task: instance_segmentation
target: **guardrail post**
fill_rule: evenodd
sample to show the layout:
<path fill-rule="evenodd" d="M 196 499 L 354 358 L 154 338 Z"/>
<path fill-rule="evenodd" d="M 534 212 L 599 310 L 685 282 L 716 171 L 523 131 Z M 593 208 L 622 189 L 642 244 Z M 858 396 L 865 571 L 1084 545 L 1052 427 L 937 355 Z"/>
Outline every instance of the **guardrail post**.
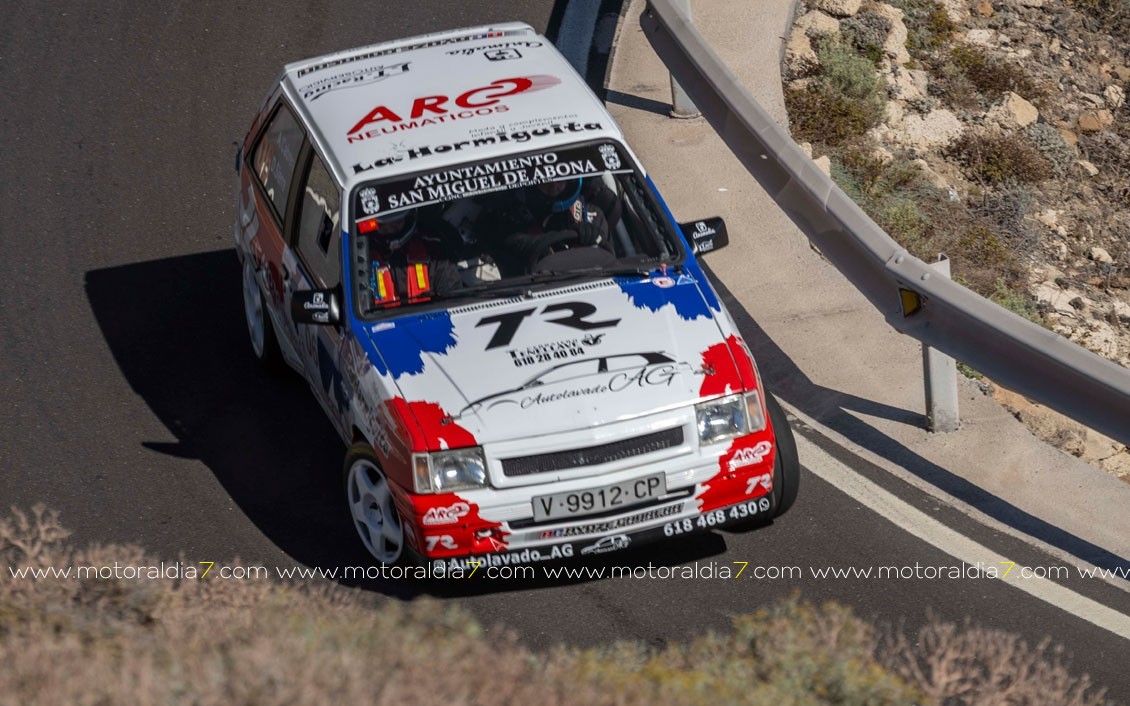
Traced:
<path fill-rule="evenodd" d="M 959 423 L 958 396 L 956 362 L 952 357 L 923 344 L 923 366 L 924 370 L 927 429 L 932 432 L 947 433 L 957 431 Z M 939 254 L 937 262 L 928 265 L 943 277 L 950 278 L 950 262 L 946 254 Z"/>
<path fill-rule="evenodd" d="M 672 94 L 672 109 L 668 115 L 673 118 L 684 119 L 698 117 L 701 113 L 672 75 L 669 74 Z M 673 0 L 673 4 L 680 11 L 685 14 L 688 20 L 692 20 L 690 0 Z"/>

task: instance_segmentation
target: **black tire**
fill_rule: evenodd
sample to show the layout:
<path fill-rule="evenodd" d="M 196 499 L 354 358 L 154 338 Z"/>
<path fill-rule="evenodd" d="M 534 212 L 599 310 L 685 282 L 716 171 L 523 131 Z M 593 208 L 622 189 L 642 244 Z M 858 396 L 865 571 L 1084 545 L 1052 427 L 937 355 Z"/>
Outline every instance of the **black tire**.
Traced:
<path fill-rule="evenodd" d="M 346 454 L 343 466 L 343 485 L 347 507 L 351 522 L 362 545 L 378 564 L 386 566 L 417 566 L 423 559 L 409 546 L 402 519 L 392 497 L 390 483 L 381 469 L 379 459 L 367 443 L 355 443 Z M 385 522 L 390 522 L 394 531 L 387 533 L 382 532 Z M 388 492 L 387 502 L 382 492 Z"/>
<path fill-rule="evenodd" d="M 773 493 L 775 504 L 775 517 L 779 517 L 789 510 L 797 498 L 800 480 L 800 466 L 796 443 L 793 433 L 783 410 L 773 395 L 765 391 L 767 407 L 771 424 L 774 432 L 777 450 L 774 468 Z"/>
<path fill-rule="evenodd" d="M 249 256 L 245 256 L 243 267 L 243 299 L 245 316 L 252 353 L 263 367 L 273 372 L 279 372 L 283 367 L 283 359 L 264 294 L 251 267 Z"/>

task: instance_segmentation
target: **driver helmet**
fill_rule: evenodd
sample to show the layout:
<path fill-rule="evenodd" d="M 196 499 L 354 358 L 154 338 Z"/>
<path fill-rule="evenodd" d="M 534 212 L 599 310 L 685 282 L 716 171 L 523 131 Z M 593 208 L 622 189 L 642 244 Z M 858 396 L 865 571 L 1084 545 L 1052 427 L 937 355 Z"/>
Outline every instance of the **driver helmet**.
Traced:
<path fill-rule="evenodd" d="M 409 209 L 377 217 L 377 226 L 375 242 L 394 250 L 400 248 L 416 231 L 418 224 L 418 218 L 417 209 Z"/>
<path fill-rule="evenodd" d="M 569 209 L 580 195 L 583 184 L 583 177 L 572 179 L 542 182 L 533 187 L 532 194 L 536 203 L 548 207 L 549 213 L 560 213 Z"/>

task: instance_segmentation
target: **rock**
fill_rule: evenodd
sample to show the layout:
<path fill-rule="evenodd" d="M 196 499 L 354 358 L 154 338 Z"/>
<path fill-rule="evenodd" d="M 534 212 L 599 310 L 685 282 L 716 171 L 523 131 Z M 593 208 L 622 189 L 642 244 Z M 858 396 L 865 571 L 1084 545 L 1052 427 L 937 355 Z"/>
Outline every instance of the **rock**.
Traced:
<path fill-rule="evenodd" d="M 1118 354 L 1117 335 L 1112 326 L 1104 322 L 1095 321 L 1090 323 L 1092 328 L 1081 336 L 1080 344 L 1092 351 L 1107 358 L 1113 358 Z"/>
<path fill-rule="evenodd" d="M 1106 101 L 1104 97 L 1097 94 L 1085 92 L 1079 92 L 1079 97 L 1091 104 L 1094 108 L 1099 109 L 1106 107 Z"/>
<path fill-rule="evenodd" d="M 979 0 L 976 5 L 975 9 L 978 15 L 982 17 L 991 17 L 994 13 L 993 4 L 988 0 Z"/>
<path fill-rule="evenodd" d="M 941 0 L 941 4 L 949 20 L 954 24 L 959 26 L 964 24 L 969 15 L 966 3 L 961 0 Z"/>
<path fill-rule="evenodd" d="M 1036 121 L 1038 117 L 1038 110 L 1029 102 L 1019 95 L 1011 91 L 1005 94 L 1004 99 L 989 111 L 988 118 L 1006 129 L 1017 129 L 1022 128 Z"/>
<path fill-rule="evenodd" d="M 969 29 L 965 36 L 966 43 L 978 46 L 987 47 L 993 46 L 996 42 L 997 32 L 991 29 Z"/>
<path fill-rule="evenodd" d="M 1104 90 L 1103 95 L 1108 106 L 1112 109 L 1117 109 L 1121 107 L 1125 104 L 1126 98 L 1124 90 L 1120 86 L 1114 85 L 1110 85 Z"/>
<path fill-rule="evenodd" d="M 938 110 L 925 115 L 909 115 L 904 118 L 902 127 L 892 136 L 895 142 L 910 147 L 923 150 L 947 145 L 963 133 L 964 127 L 952 112 L 945 110 Z"/>
<path fill-rule="evenodd" d="M 871 151 L 871 156 L 884 164 L 890 164 L 894 159 L 894 155 L 888 150 L 881 146 L 877 146 Z"/>
<path fill-rule="evenodd" d="M 806 142 L 802 142 L 798 145 L 805 155 L 811 159 L 813 156 L 813 152 L 811 143 Z"/>
<path fill-rule="evenodd" d="M 1110 110 L 1102 109 L 1104 110 L 1088 111 L 1079 115 L 1078 122 L 1078 127 L 1081 132 L 1098 132 L 1103 130 L 1113 124 L 1113 116 Z"/>
<path fill-rule="evenodd" d="M 1068 254 L 1068 248 L 1066 243 L 1062 241 L 1058 241 L 1053 245 L 1057 259 L 1061 261 L 1066 261 Z"/>
<path fill-rule="evenodd" d="M 909 147 L 925 150 L 930 148 L 947 146 L 963 133 L 964 127 L 960 120 L 949 110 L 935 110 L 924 116 L 916 115 L 908 115 L 904 118 L 902 127 L 891 135 L 894 141 Z"/>
<path fill-rule="evenodd" d="M 1121 82 L 1130 82 L 1130 67 L 1126 66 L 1114 66 L 1111 71 Z"/>
<path fill-rule="evenodd" d="M 1121 323 L 1130 325 L 1130 305 L 1123 301 L 1115 299 L 1111 303 L 1111 312 Z"/>
<path fill-rule="evenodd" d="M 830 156 L 824 155 L 814 160 L 816 165 L 825 175 L 830 176 L 831 174 L 831 165 Z"/>
<path fill-rule="evenodd" d="M 1038 284 L 1032 289 L 1032 293 L 1038 301 L 1045 304 L 1056 313 L 1071 318 L 1078 318 L 1075 309 L 1071 306 L 1070 302 L 1077 298 L 1081 298 L 1081 292 L 1069 289 L 1062 289 L 1052 281 L 1046 281 Z"/>
<path fill-rule="evenodd" d="M 888 77 L 888 85 L 892 87 L 894 94 L 904 101 L 921 100 L 927 97 L 928 74 L 921 70 L 908 70 L 895 66 Z"/>
<path fill-rule="evenodd" d="M 1087 303 L 1082 297 L 1076 297 L 1069 301 L 1070 306 L 1078 311 L 1082 311 L 1088 308 Z"/>
<path fill-rule="evenodd" d="M 1076 147 L 1078 143 L 1078 137 L 1073 131 L 1066 129 L 1058 129 L 1066 144 L 1072 147 Z"/>
<path fill-rule="evenodd" d="M 802 29 L 811 38 L 822 36 L 835 34 L 839 32 L 840 28 L 839 21 L 832 17 L 820 11 L 810 11 L 796 20 L 793 27 Z"/>
<path fill-rule="evenodd" d="M 1130 454 L 1125 451 L 1102 460 L 1099 465 L 1105 471 L 1114 476 L 1130 482 Z"/>
<path fill-rule="evenodd" d="M 1092 162 L 1085 160 L 1079 160 L 1074 163 L 1080 168 L 1080 170 L 1090 177 L 1094 177 L 1099 174 L 1099 170 Z"/>
<path fill-rule="evenodd" d="M 933 187 L 933 188 L 948 192 L 952 189 L 945 177 L 935 172 L 926 159 L 911 159 L 911 166 L 918 170 Z"/>
<path fill-rule="evenodd" d="M 799 78 L 811 73 L 819 67 L 819 60 L 809 38 L 802 28 L 794 28 L 789 36 L 785 52 L 785 63 L 786 71 L 790 77 Z"/>
<path fill-rule="evenodd" d="M 884 17 L 892 24 L 883 46 L 884 53 L 893 61 L 896 66 L 901 66 L 909 62 L 911 58 L 906 47 L 908 36 L 908 30 L 903 20 L 903 11 L 885 3 L 878 3 L 873 8 L 874 12 Z"/>
<path fill-rule="evenodd" d="M 1109 252 L 1104 248 L 1097 246 L 1090 248 L 1089 254 L 1089 258 L 1095 262 L 1111 264 L 1113 263 L 1113 259 Z"/>
<path fill-rule="evenodd" d="M 905 111 L 901 103 L 897 101 L 888 101 L 885 108 L 884 120 L 884 124 L 892 128 L 897 128 L 902 125 L 905 115 Z"/>
<path fill-rule="evenodd" d="M 859 11 L 862 0 L 813 0 L 812 7 L 817 10 L 820 10 L 828 14 L 839 17 L 848 17 L 853 16 Z"/>
<path fill-rule="evenodd" d="M 1037 215 L 1037 220 L 1054 230 L 1058 224 L 1058 212 L 1053 209 L 1048 209 Z"/>
<path fill-rule="evenodd" d="M 1024 7 L 1033 8 L 1040 8 L 1044 7 L 1045 0 L 1016 0 L 1017 4 Z"/>

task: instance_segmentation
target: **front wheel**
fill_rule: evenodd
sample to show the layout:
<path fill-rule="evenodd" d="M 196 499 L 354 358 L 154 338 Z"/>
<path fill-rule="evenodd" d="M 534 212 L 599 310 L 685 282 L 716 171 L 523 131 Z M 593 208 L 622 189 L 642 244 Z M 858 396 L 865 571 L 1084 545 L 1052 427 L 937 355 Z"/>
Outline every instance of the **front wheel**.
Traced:
<path fill-rule="evenodd" d="M 354 527 L 367 551 L 380 563 L 387 566 L 411 564 L 416 562 L 414 553 L 406 546 L 404 526 L 396 506 L 390 483 L 381 469 L 373 451 L 366 444 L 355 444 L 347 454 L 344 465 L 344 477 L 346 496 Z"/>
<path fill-rule="evenodd" d="M 269 313 L 266 308 L 263 294 L 252 267 L 250 256 L 245 256 L 243 267 L 243 297 L 245 317 L 253 353 L 258 361 L 269 369 L 275 370 L 281 367 L 281 353 Z"/>
<path fill-rule="evenodd" d="M 777 449 L 776 461 L 774 465 L 773 491 L 776 509 L 774 517 L 780 517 L 794 504 L 798 491 L 800 479 L 800 464 L 794 435 L 783 410 L 773 395 L 766 391 L 766 404 L 775 437 Z"/>

